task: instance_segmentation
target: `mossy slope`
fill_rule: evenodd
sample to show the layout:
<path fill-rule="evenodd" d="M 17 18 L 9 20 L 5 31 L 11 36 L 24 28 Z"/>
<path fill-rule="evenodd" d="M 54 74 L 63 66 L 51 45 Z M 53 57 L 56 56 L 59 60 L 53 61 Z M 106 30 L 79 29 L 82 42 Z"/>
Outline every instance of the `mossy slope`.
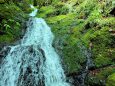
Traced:
<path fill-rule="evenodd" d="M 39 13 L 38 11 L 37 17 L 41 17 L 45 19 L 52 29 L 55 35 L 55 42 L 58 41 L 55 47 L 57 48 L 59 52 L 62 52 L 63 61 L 66 66 L 67 72 L 71 73 L 74 72 L 78 72 L 82 69 L 85 62 L 86 62 L 86 58 L 83 51 L 82 46 L 85 46 L 86 48 L 90 48 L 92 47 L 92 58 L 95 65 L 95 68 L 102 68 L 102 67 L 111 65 L 114 66 L 115 64 L 115 31 L 115 18 L 114 14 L 111 14 L 111 12 L 115 7 L 115 1 L 113 0 L 52 0 L 47 0 L 47 2 L 43 0 L 35 0 L 34 4 L 39 8 Z M 18 38 L 21 33 L 20 32 L 22 24 L 22 23 L 27 17 L 26 13 L 30 12 L 29 5 L 30 1 L 26 0 L 21 0 L 24 2 L 17 2 L 14 0 L 8 0 L 2 0 L 0 5 L 0 32 L 5 34 L 0 36 L 0 43 L 4 42 L 10 43 Z M 109 72 L 112 72 L 108 74 L 103 73 L 105 70 L 101 70 L 94 78 L 98 79 L 99 80 L 106 80 L 106 79 L 109 75 L 113 73 L 113 67 Z M 108 68 L 106 69 L 108 71 Z M 7 1 L 9 2 L 4 2 Z"/>
<path fill-rule="evenodd" d="M 76 72 L 78 72 L 83 66 L 85 62 L 85 58 L 86 59 L 80 46 L 79 47 L 79 42 L 82 46 L 83 45 L 88 48 L 92 47 L 92 58 L 95 65 L 95 68 L 100 68 L 111 65 L 114 66 L 115 64 L 114 62 L 115 58 L 115 34 L 111 31 L 115 31 L 115 19 L 114 14 L 109 13 L 115 8 L 115 2 L 112 0 L 91 0 L 93 1 L 87 0 L 69 0 L 65 1 L 61 0 L 59 1 L 56 2 L 58 3 L 50 3 L 50 5 L 45 6 L 41 6 L 40 11 L 40 13 L 36 16 L 41 17 L 43 17 L 51 27 L 53 32 L 54 32 L 56 39 L 60 39 L 61 40 L 58 40 L 62 42 L 57 45 L 62 47 L 57 47 L 59 51 L 61 51 L 63 54 L 63 61 L 67 68 L 69 73 Z M 108 75 L 110 74 L 105 75 L 107 76 L 103 75 L 105 81 Z M 48 11 L 43 11 L 43 7 L 46 10 Z M 98 78 L 98 80 L 100 79 L 101 81 L 101 78 Z M 100 71 L 104 72 L 103 70 Z M 89 45 L 92 44 L 92 46 Z M 95 76 L 96 78 L 98 77 L 96 76 Z"/>

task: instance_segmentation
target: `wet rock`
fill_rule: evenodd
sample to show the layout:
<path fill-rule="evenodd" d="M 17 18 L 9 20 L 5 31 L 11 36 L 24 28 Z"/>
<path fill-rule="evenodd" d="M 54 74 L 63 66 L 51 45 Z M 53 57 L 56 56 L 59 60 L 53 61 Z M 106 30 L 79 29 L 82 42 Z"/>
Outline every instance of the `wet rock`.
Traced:
<path fill-rule="evenodd" d="M 80 86 L 80 84 L 77 78 L 78 74 L 75 72 L 71 73 L 69 73 L 66 75 L 68 79 L 68 82 L 71 83 L 72 86 Z"/>
<path fill-rule="evenodd" d="M 9 51 L 10 51 L 10 47 L 6 46 L 8 47 L 4 47 L 0 52 L 0 63 L 1 65 L 3 58 L 4 60 L 5 55 L 6 57 Z"/>

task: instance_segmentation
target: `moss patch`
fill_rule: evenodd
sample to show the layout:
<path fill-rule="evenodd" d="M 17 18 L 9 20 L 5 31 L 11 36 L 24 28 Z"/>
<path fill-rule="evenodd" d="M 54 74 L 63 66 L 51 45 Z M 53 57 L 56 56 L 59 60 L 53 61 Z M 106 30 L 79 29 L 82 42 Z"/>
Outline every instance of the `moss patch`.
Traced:
<path fill-rule="evenodd" d="M 53 3 L 47 6 L 44 6 L 40 8 L 41 10 L 38 15 L 44 18 L 50 26 L 55 35 L 56 39 L 58 39 L 62 40 L 63 47 L 62 51 L 65 63 L 67 65 L 69 73 L 70 72 L 77 71 L 82 68 L 82 66 L 85 61 L 85 57 L 80 55 L 81 54 L 80 49 L 78 46 L 78 44 L 79 42 L 88 48 L 91 46 L 88 44 L 92 43 L 93 44 L 92 51 L 93 56 L 92 58 L 94 62 L 96 67 L 99 68 L 103 66 L 110 65 L 114 64 L 114 58 L 115 60 L 114 53 L 115 46 L 114 45 L 115 41 L 113 40 L 115 37 L 114 35 L 113 37 L 109 31 L 110 29 L 115 30 L 115 17 L 114 17 L 111 15 L 109 15 L 110 10 L 114 7 L 113 1 L 112 0 L 108 1 L 101 0 L 103 1 L 95 0 L 91 1 L 87 0 L 69 0 L 64 2 L 62 1 L 59 2 L 55 1 L 57 3 Z"/>
<path fill-rule="evenodd" d="M 115 86 L 115 73 L 113 74 L 108 77 L 106 86 Z"/>

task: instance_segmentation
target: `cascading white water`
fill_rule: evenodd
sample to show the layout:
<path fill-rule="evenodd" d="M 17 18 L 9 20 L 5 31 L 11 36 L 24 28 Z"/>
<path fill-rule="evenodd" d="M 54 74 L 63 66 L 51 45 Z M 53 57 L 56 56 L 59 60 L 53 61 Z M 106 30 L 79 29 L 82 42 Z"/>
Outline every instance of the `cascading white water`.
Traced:
<path fill-rule="evenodd" d="M 34 11 L 29 15 L 33 17 L 31 17 L 28 22 L 28 26 L 27 31 L 25 35 L 21 41 L 21 44 L 15 46 L 11 46 L 11 49 L 9 53 L 4 59 L 1 65 L 0 66 L 0 86 L 70 86 L 67 82 L 66 84 L 66 80 L 63 69 L 62 68 L 58 54 L 57 54 L 52 46 L 52 42 L 54 37 L 50 29 L 50 28 L 42 18 L 38 18 L 34 17 L 36 15 L 37 9 L 34 8 Z"/>

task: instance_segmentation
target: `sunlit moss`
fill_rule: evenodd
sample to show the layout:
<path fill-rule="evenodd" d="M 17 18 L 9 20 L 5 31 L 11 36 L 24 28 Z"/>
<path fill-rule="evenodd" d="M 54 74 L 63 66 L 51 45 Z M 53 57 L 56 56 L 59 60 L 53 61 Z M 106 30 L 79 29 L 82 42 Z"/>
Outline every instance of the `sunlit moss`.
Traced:
<path fill-rule="evenodd" d="M 114 73 L 108 77 L 106 86 L 115 86 L 115 73 Z"/>
<path fill-rule="evenodd" d="M 47 16 L 55 12 L 55 8 L 52 6 L 43 6 L 39 9 L 38 13 L 39 12 L 37 16 L 40 17 L 49 17 Z"/>

